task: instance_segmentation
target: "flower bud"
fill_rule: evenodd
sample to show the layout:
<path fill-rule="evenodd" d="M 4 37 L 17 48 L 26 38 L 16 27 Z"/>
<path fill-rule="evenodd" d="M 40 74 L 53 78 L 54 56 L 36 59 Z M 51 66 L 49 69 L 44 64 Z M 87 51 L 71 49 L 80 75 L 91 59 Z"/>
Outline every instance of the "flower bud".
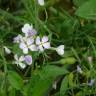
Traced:
<path fill-rule="evenodd" d="M 62 59 L 60 61 L 61 64 L 74 64 L 76 61 L 77 60 L 73 57 L 70 57 Z"/>
<path fill-rule="evenodd" d="M 10 54 L 11 52 L 11 50 L 5 46 L 4 47 L 6 54 Z"/>

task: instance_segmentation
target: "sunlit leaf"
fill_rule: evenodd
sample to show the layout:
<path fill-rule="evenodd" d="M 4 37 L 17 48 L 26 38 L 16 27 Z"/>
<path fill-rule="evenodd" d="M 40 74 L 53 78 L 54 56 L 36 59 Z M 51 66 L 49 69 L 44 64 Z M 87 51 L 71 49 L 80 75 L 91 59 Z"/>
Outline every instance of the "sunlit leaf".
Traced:
<path fill-rule="evenodd" d="M 76 12 L 76 15 L 86 19 L 95 20 L 96 20 L 96 0 L 90 0 L 80 6 Z"/>

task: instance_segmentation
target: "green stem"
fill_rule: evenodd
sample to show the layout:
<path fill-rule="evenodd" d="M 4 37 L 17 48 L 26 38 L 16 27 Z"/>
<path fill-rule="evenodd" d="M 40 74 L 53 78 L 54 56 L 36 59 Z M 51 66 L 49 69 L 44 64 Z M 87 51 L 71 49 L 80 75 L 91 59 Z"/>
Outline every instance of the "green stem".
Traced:
<path fill-rule="evenodd" d="M 7 83 L 7 64 L 6 60 L 4 56 L 4 48 L 2 46 L 2 50 L 1 48 L 2 52 L 1 56 L 3 60 L 4 70 L 4 84 L 5 92 L 6 96 L 7 96 L 7 85 L 6 87 Z"/>

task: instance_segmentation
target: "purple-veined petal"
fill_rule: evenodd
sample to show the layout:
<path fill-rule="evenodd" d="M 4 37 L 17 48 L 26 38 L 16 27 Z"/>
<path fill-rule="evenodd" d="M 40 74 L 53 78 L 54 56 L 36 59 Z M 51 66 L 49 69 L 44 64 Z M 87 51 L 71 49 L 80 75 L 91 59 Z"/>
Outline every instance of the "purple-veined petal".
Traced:
<path fill-rule="evenodd" d="M 18 36 L 13 39 L 13 42 L 16 43 L 20 43 L 21 42 L 23 37 L 19 34 Z"/>
<path fill-rule="evenodd" d="M 44 43 L 48 41 L 48 37 L 47 36 L 43 36 L 42 41 L 42 43 Z"/>
<path fill-rule="evenodd" d="M 27 47 L 25 43 L 23 42 L 21 42 L 19 46 L 22 50 L 23 49 Z"/>
<path fill-rule="evenodd" d="M 26 40 L 27 45 L 30 45 L 34 43 L 34 39 L 30 38 L 27 38 L 27 42 Z"/>
<path fill-rule="evenodd" d="M 22 32 L 26 34 L 27 33 L 34 28 L 33 27 L 33 26 L 29 24 L 25 24 L 22 28 Z"/>
<path fill-rule="evenodd" d="M 37 34 L 37 31 L 34 29 L 30 30 L 24 35 L 28 37 L 29 37 L 33 36 Z"/>
<path fill-rule="evenodd" d="M 32 51 L 38 51 L 37 46 L 35 45 L 30 45 L 28 48 Z"/>
<path fill-rule="evenodd" d="M 51 46 L 50 47 L 50 42 L 47 42 L 43 44 L 43 46 L 45 49 L 49 49 Z"/>
<path fill-rule="evenodd" d="M 38 35 L 36 39 L 36 44 L 39 45 L 41 44 L 40 39 L 40 37 Z"/>
<path fill-rule="evenodd" d="M 29 65 L 33 64 L 32 63 L 32 57 L 30 55 L 26 55 L 28 56 L 25 56 L 25 62 Z"/>

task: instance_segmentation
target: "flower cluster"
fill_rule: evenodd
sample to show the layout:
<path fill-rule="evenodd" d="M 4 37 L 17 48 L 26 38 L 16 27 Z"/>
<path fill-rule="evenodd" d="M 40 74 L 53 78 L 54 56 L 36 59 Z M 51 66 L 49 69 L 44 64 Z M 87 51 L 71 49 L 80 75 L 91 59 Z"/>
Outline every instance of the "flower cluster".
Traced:
<path fill-rule="evenodd" d="M 59 55 L 63 55 L 64 53 L 64 45 L 60 45 L 59 47 L 55 48 L 51 47 L 48 37 L 49 36 L 43 36 L 41 39 L 41 37 L 37 35 L 37 31 L 33 28 L 33 25 L 27 24 L 26 24 L 22 27 L 22 31 L 24 35 L 24 36 L 19 34 L 18 36 L 14 38 L 14 43 L 18 43 L 19 44 L 19 48 L 23 51 L 24 56 L 21 56 L 19 59 L 17 55 L 14 56 L 15 60 L 16 60 L 15 64 L 19 65 L 21 68 L 25 68 L 27 63 L 27 65 L 30 65 L 32 64 L 32 56 L 28 55 L 29 53 L 29 51 L 33 51 L 44 52 L 44 50 L 48 49 L 52 49 L 52 48 L 57 51 L 57 52 Z M 22 63 L 24 60 L 26 64 Z"/>

